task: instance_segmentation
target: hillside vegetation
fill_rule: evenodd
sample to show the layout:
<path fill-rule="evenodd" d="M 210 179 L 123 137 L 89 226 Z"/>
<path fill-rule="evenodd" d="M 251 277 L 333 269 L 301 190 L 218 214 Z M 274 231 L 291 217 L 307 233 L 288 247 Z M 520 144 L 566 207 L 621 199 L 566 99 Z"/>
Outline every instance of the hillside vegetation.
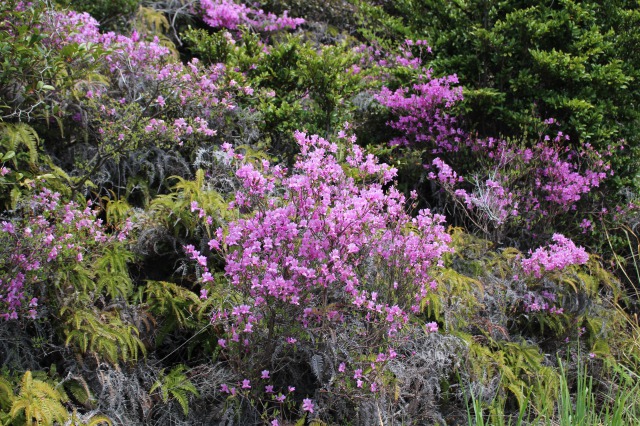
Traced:
<path fill-rule="evenodd" d="M 640 192 L 640 6 L 637 1 L 349 0 L 266 0 L 250 4 L 232 0 L 7 0 L 0 3 L 0 421 L 4 425 L 626 425 L 640 423 L 640 326 L 638 319 Z"/>

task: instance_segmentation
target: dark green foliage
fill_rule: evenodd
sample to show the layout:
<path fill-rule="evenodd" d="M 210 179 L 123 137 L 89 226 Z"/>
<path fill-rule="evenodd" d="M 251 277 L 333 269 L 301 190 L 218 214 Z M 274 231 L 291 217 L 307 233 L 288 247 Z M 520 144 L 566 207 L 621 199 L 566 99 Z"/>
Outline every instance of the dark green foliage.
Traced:
<path fill-rule="evenodd" d="M 110 0 L 106 1 L 100 0 L 60 0 L 60 3 L 80 12 L 87 12 L 100 22 L 103 29 L 108 30 L 126 27 L 126 24 L 134 13 L 137 11 L 141 1 L 139 0 Z"/>
<path fill-rule="evenodd" d="M 387 3 L 390 14 L 403 18 L 415 37 L 427 39 L 434 51 L 433 67 L 439 75 L 456 73 L 465 89 L 465 102 L 459 107 L 471 127 L 487 136 L 530 134 L 542 120 L 552 117 L 560 121 L 563 130 L 575 141 L 589 142 L 601 150 L 623 139 L 631 149 L 632 155 L 614 157 L 615 187 L 638 184 L 635 163 L 640 142 L 638 138 L 640 116 L 637 108 L 640 98 L 637 82 L 640 59 L 636 26 L 640 19 L 636 1 L 609 0 L 604 2 L 563 0 L 551 2 L 523 1 L 487 1 L 401 0 Z"/>

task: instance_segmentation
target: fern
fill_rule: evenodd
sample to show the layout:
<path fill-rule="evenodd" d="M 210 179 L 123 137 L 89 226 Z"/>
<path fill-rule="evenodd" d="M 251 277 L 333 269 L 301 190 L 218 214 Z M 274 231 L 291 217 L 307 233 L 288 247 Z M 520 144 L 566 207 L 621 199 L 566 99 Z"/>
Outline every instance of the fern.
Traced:
<path fill-rule="evenodd" d="M 106 210 L 106 219 L 107 225 L 113 226 L 120 223 L 124 222 L 130 215 L 132 208 L 130 204 L 124 199 L 117 199 L 111 190 L 111 198 L 106 196 L 101 199 L 106 203 L 105 212 Z"/>
<path fill-rule="evenodd" d="M 198 170 L 194 180 L 189 180 L 178 177 L 173 177 L 178 180 L 169 194 L 161 195 L 152 202 L 151 209 L 167 222 L 169 229 L 174 229 L 175 233 L 187 236 L 197 227 L 199 220 L 198 215 L 191 212 L 191 203 L 196 202 L 209 216 L 223 220 L 228 217 L 228 205 L 222 195 L 213 189 L 207 189 L 204 170 Z M 204 223 L 204 227 L 209 237 L 211 237 L 212 225 Z"/>
<path fill-rule="evenodd" d="M 63 381 L 63 385 L 66 391 L 78 402 L 84 406 L 90 405 L 93 401 L 93 400 L 88 384 L 82 376 L 72 375 Z"/>
<path fill-rule="evenodd" d="M 171 29 L 169 22 L 164 14 L 159 11 L 149 7 L 140 6 L 135 18 L 135 24 L 137 29 L 142 32 L 159 33 L 166 33 Z"/>
<path fill-rule="evenodd" d="M 167 35 L 167 34 L 172 28 L 167 18 L 164 13 L 149 7 L 140 6 L 135 17 L 134 26 L 140 33 L 153 35 L 158 38 L 160 45 L 169 49 L 176 60 L 179 55 L 175 45 Z"/>
<path fill-rule="evenodd" d="M 30 126 L 24 123 L 0 123 L 0 141 L 3 147 L 8 151 L 18 152 L 18 147 L 23 146 L 27 149 L 29 161 L 30 165 L 35 165 L 37 163 L 38 155 L 38 147 L 40 140 L 36 131 Z M 14 165 L 17 167 L 17 158 L 13 156 L 12 160 Z"/>
<path fill-rule="evenodd" d="M 156 343 L 157 345 L 161 344 L 165 336 L 177 328 L 190 329 L 194 329 L 200 327 L 194 316 L 194 311 L 196 307 L 202 303 L 196 294 L 187 289 L 172 283 L 161 281 L 148 281 L 146 293 L 150 311 L 159 316 L 164 317 L 164 323 L 158 335 Z"/>
<path fill-rule="evenodd" d="M 80 415 L 74 410 L 71 417 L 71 425 L 78 426 L 114 426 L 110 418 L 104 415 L 98 414 L 94 414 Z"/>
<path fill-rule="evenodd" d="M 0 376 L 0 411 L 4 411 L 8 410 L 11 406 L 12 402 L 14 398 L 12 384 L 2 376 Z"/>
<path fill-rule="evenodd" d="M 324 359 L 322 355 L 318 354 L 315 354 L 311 357 L 310 364 L 313 372 L 317 379 L 318 379 L 321 383 L 324 370 Z"/>
<path fill-rule="evenodd" d="M 188 403 L 189 393 L 198 397 L 199 393 L 193 384 L 184 373 L 187 368 L 183 365 L 178 365 L 171 370 L 167 375 L 164 375 L 164 370 L 161 371 L 160 377 L 153 385 L 150 390 L 150 394 L 160 388 L 162 399 L 165 403 L 171 398 L 175 399 L 181 406 L 185 416 L 188 414 Z"/>
<path fill-rule="evenodd" d="M 19 394 L 14 398 L 9 415 L 14 419 L 23 414 L 26 424 L 50 425 L 55 422 L 64 423 L 70 416 L 62 404 L 68 400 L 63 391 L 55 388 L 48 383 L 33 378 L 31 371 L 27 371 L 24 375 L 21 381 Z"/>
<path fill-rule="evenodd" d="M 102 426 L 106 425 L 108 426 L 112 426 L 113 424 L 109 418 L 103 415 L 95 415 L 90 418 L 88 422 L 83 425 L 84 426 Z"/>
<path fill-rule="evenodd" d="M 134 254 L 119 245 L 115 245 L 104 250 L 104 254 L 95 262 L 95 272 L 98 278 L 97 283 L 97 291 L 104 291 L 113 298 L 121 296 L 126 298 L 132 293 L 133 285 L 126 265 L 134 259 Z"/>
<path fill-rule="evenodd" d="M 123 322 L 118 313 L 113 311 L 96 313 L 85 309 L 73 308 L 64 308 L 61 313 L 71 314 L 66 323 L 66 339 L 65 344 L 74 346 L 84 353 L 91 352 L 96 354 L 113 364 L 121 360 L 125 362 L 136 361 L 139 355 L 146 353 L 146 348 L 138 336 L 139 332 L 135 326 Z"/>

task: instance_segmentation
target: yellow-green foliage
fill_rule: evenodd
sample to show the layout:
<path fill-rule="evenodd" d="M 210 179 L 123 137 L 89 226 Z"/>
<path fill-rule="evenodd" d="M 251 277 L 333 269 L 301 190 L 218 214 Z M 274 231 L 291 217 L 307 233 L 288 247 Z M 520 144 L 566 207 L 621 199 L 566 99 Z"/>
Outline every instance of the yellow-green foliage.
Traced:
<path fill-rule="evenodd" d="M 65 324 L 66 344 L 74 346 L 83 353 L 90 352 L 95 354 L 109 362 L 114 364 L 121 360 L 125 362 L 136 361 L 140 354 L 146 355 L 146 348 L 138 336 L 139 332 L 136 327 L 123 321 L 117 310 L 105 311 L 82 309 L 63 309 L 62 314 L 68 316 Z"/>
<path fill-rule="evenodd" d="M 198 325 L 196 311 L 201 302 L 197 295 L 188 289 L 172 283 L 163 281 L 148 281 L 146 290 L 147 302 L 151 311 L 157 315 L 163 317 L 167 323 L 162 327 L 172 330 L 175 328 L 183 328 L 192 329 Z"/>
<path fill-rule="evenodd" d="M 87 406 L 93 402 L 91 392 L 87 383 L 82 376 L 74 375 L 70 376 L 62 382 L 65 389 L 72 397 L 82 405 Z"/>
<path fill-rule="evenodd" d="M 199 338 L 190 338 L 187 350 L 190 355 L 197 347 L 199 351 L 213 350 L 216 346 L 215 340 L 210 332 L 214 331 L 210 326 L 210 316 L 213 309 L 219 307 L 225 300 L 233 297 L 233 292 L 228 289 L 221 288 L 223 284 L 209 288 L 208 298 L 203 300 L 190 290 L 173 283 L 162 281 L 148 281 L 145 293 L 145 297 L 149 310 L 158 320 L 160 326 L 156 336 L 156 346 L 161 345 L 167 335 L 177 330 L 188 330 L 195 333 L 194 337 L 199 335 Z M 209 333 L 204 333 L 207 329 Z"/>
<path fill-rule="evenodd" d="M 32 127 L 24 123 L 4 123 L 0 122 L 0 139 L 1 145 L 4 151 L 17 153 L 19 148 L 22 146 L 27 149 L 29 163 L 33 165 L 36 164 L 38 157 L 38 145 L 40 141 L 38 134 Z M 14 166 L 17 166 L 17 159 L 14 155 L 12 159 Z"/>
<path fill-rule="evenodd" d="M 138 32 L 144 35 L 151 35 L 158 38 L 159 44 L 169 49 L 176 60 L 180 56 L 175 45 L 167 34 L 171 31 L 171 26 L 166 16 L 163 12 L 156 10 L 151 7 L 140 6 L 134 20 L 133 25 Z"/>
<path fill-rule="evenodd" d="M 80 418 L 80 417 L 75 410 L 72 414 L 70 421 L 72 426 L 113 426 L 111 419 L 106 416 L 98 414 L 91 416 L 88 420 L 84 420 Z"/>
<path fill-rule="evenodd" d="M 95 267 L 97 278 L 97 291 L 104 292 L 111 297 L 115 298 L 119 296 L 126 297 L 131 293 L 133 285 L 128 270 L 127 263 L 132 261 L 134 257 L 131 252 L 118 245 L 114 245 L 104 250 L 103 255 L 96 260 Z"/>
<path fill-rule="evenodd" d="M 477 338 L 470 335 L 458 334 L 466 340 L 469 346 L 469 351 L 465 368 L 470 383 L 476 383 L 484 387 L 491 387 L 494 380 L 499 379 L 499 385 L 494 399 L 504 402 L 511 398 L 515 400 L 519 407 L 528 407 L 540 412 L 545 412 L 554 406 L 557 396 L 559 381 L 558 372 L 550 366 L 544 365 L 545 358 L 538 346 L 524 342 L 511 342 L 495 340 L 490 338 Z"/>
<path fill-rule="evenodd" d="M 493 402 L 485 407 L 498 417 L 497 407 L 516 402 L 519 407 L 527 407 L 538 413 L 552 414 L 558 397 L 559 381 L 558 371 L 545 358 L 540 342 L 560 348 L 569 348 L 564 339 L 584 345 L 587 350 L 599 358 L 613 363 L 640 359 L 639 346 L 629 339 L 630 319 L 619 307 L 623 297 L 618 280 L 602 266 L 600 259 L 592 255 L 586 265 L 568 267 L 562 270 L 547 271 L 539 278 L 524 275 L 519 261 L 528 256 L 514 248 L 497 249 L 489 242 L 454 228 L 451 232 L 455 253 L 445 256 L 445 267 L 434 273 L 440 289 L 429 296 L 426 312 L 428 316 L 444 324 L 446 330 L 460 337 L 467 342 L 469 350 L 465 370 L 469 382 L 490 389 L 499 381 Z M 564 307 L 563 314 L 544 311 L 529 311 L 525 309 L 524 294 L 546 290 L 555 294 L 557 307 Z M 635 357 L 624 355 L 630 351 L 637 353 Z"/>
<path fill-rule="evenodd" d="M 116 198 L 114 193 L 111 192 L 112 197 L 103 197 L 102 199 L 105 203 L 106 221 L 107 225 L 112 226 L 122 223 L 131 216 L 132 206 L 124 199 L 120 199 Z"/>
<path fill-rule="evenodd" d="M 11 383 L 2 376 L 0 376 L 0 411 L 8 411 L 11 406 L 13 398 L 13 388 Z"/>
<path fill-rule="evenodd" d="M 167 227 L 179 235 L 190 236 L 198 226 L 199 220 L 198 215 L 191 212 L 191 202 L 197 202 L 199 207 L 205 210 L 206 214 L 214 219 L 214 224 L 219 223 L 228 215 L 228 205 L 222 195 L 212 188 L 207 187 L 204 170 L 198 170 L 194 180 L 190 180 L 179 177 L 174 177 L 177 182 L 172 188 L 172 192 L 157 197 L 151 204 L 151 208 L 156 214 L 159 220 L 164 221 Z M 204 222 L 207 235 L 211 237 L 211 232 L 215 228 Z"/>
<path fill-rule="evenodd" d="M 33 378 L 31 371 L 27 371 L 21 380 L 19 393 L 13 399 L 10 412 L 11 419 L 24 418 L 24 424 L 51 425 L 55 422 L 63 423 L 69 418 L 69 414 L 62 404 L 68 400 L 66 395 L 63 390 L 55 387 L 46 382 Z"/>

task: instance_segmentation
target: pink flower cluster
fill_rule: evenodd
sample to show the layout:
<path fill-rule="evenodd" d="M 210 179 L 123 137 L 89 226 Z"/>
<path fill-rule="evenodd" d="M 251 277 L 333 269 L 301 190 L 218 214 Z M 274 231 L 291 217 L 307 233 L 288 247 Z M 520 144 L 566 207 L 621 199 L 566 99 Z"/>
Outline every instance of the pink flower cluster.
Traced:
<path fill-rule="evenodd" d="M 236 205 L 256 209 L 253 216 L 230 223 L 226 232 L 219 228 L 211 246 L 226 247 L 226 273 L 236 287 L 252 300 L 251 312 L 242 317 L 237 316 L 233 329 L 234 338 L 264 315 L 261 311 L 278 306 L 293 306 L 296 320 L 308 328 L 323 321 L 342 321 L 343 315 L 327 307 L 333 303 L 341 303 L 363 312 L 370 321 L 377 320 L 392 333 L 400 329 L 408 320 L 407 308 L 416 308 L 429 289 L 436 287 L 428 272 L 442 254 L 449 251 L 449 237 L 442 225 L 444 218 L 424 210 L 412 219 L 404 210 L 405 197 L 393 187 L 384 192 L 382 185 L 390 183 L 396 171 L 371 156 L 365 156 L 362 149 L 352 143 L 348 146 L 346 160 L 351 167 L 351 173 L 347 174 L 336 158 L 338 146 L 319 137 L 296 132 L 295 137 L 300 146 L 301 155 L 292 174 L 284 178 L 282 169 L 263 163 L 261 172 L 248 164 L 239 168 L 237 174 L 246 189 L 236 197 Z M 365 262 L 377 261 L 387 273 L 397 272 L 398 282 L 379 283 L 380 289 L 370 285 L 359 272 Z M 357 184 L 376 177 L 381 183 Z M 328 289 L 332 300 L 321 297 Z M 276 196 L 276 188 L 283 192 L 282 199 Z"/>
<path fill-rule="evenodd" d="M 577 247 L 573 241 L 560 234 L 553 234 L 552 240 L 555 242 L 547 247 L 539 247 L 532 253 L 528 259 L 523 259 L 521 262 L 523 269 L 526 273 L 534 275 L 537 278 L 541 278 L 543 271 L 562 270 L 571 265 L 580 265 L 584 264 L 588 261 L 589 256 L 583 247 Z"/>
<path fill-rule="evenodd" d="M 554 304 L 556 300 L 555 294 L 545 291 L 540 294 L 530 292 L 524 295 L 523 299 L 524 309 L 526 313 L 535 312 L 547 312 L 551 314 L 563 314 L 565 309 L 558 307 Z"/>
<path fill-rule="evenodd" d="M 255 29 L 265 31 L 274 31 L 287 28 L 293 29 L 305 22 L 303 18 L 292 18 L 288 16 L 286 10 L 282 16 L 277 16 L 272 13 L 266 13 L 260 9 L 254 9 L 243 4 L 236 3 L 232 0 L 200 0 L 200 6 L 202 13 L 202 18 L 205 23 L 215 28 L 220 27 L 230 29 L 235 29 L 240 25 L 247 25 Z"/>
<path fill-rule="evenodd" d="M 60 265 L 83 262 L 85 254 L 89 254 L 97 247 L 126 239 L 127 235 L 131 228 L 131 223 L 127 222 L 122 230 L 108 234 L 100 219 L 95 218 L 96 212 L 89 207 L 82 209 L 74 203 L 62 203 L 59 194 L 44 188 L 40 193 L 34 195 L 25 208 L 25 215 L 21 219 L 0 222 L 0 245 L 4 248 L 0 252 L 0 317 L 7 319 L 16 319 L 26 312 L 26 316 L 35 318 L 38 301 L 38 286 L 52 284 L 48 281 L 61 269 Z"/>
<path fill-rule="evenodd" d="M 462 99 L 462 87 L 451 87 L 458 82 L 457 77 L 454 75 L 437 78 L 432 77 L 432 70 L 426 70 L 418 76 L 420 83 L 412 85 L 411 90 L 402 88 L 392 91 L 384 86 L 375 98 L 399 117 L 387 124 L 391 127 L 400 131 L 401 135 L 391 140 L 390 145 L 399 145 L 428 144 L 433 147 L 433 152 L 438 153 L 458 150 L 464 134 L 456 125 L 456 119 L 447 113 L 447 109 Z"/>
<path fill-rule="evenodd" d="M 51 36 L 43 41 L 46 46 L 55 49 L 61 49 L 65 46 L 74 43 L 80 44 L 88 48 L 92 45 L 97 45 L 106 50 L 100 57 L 104 64 L 112 74 L 126 80 L 127 76 L 133 74 L 142 76 L 159 63 L 167 60 L 171 57 L 169 49 L 161 45 L 157 38 L 150 42 L 141 40 L 140 36 L 135 30 L 130 37 L 111 32 L 103 33 L 99 32 L 99 23 L 87 13 L 80 13 L 73 11 L 58 11 L 51 8 L 43 20 L 42 31 Z"/>
<path fill-rule="evenodd" d="M 567 139 L 560 131 L 551 143 L 548 135 L 530 148 L 521 148 L 506 140 L 486 139 L 468 139 L 465 148 L 479 157 L 477 161 L 479 168 L 471 171 L 472 177 L 465 179 L 441 158 L 434 159 L 428 177 L 441 185 L 444 190 L 462 202 L 479 223 L 484 220 L 496 226 L 500 226 L 516 218 L 524 218 L 526 225 L 530 227 L 543 218 L 574 210 L 578 201 L 607 177 L 609 168 L 602 155 L 591 148 L 589 144 L 584 145 L 580 154 L 560 146 L 560 142 Z"/>
<path fill-rule="evenodd" d="M 413 55 L 416 48 L 424 49 L 419 42 L 406 41 L 396 59 L 378 59 L 378 66 L 387 67 L 391 64 L 405 66 L 411 70 L 419 81 L 409 87 L 401 87 L 393 91 L 384 86 L 375 98 L 397 116 L 387 124 L 401 133 L 390 141 L 391 145 L 420 145 L 440 156 L 425 166 L 429 171 L 429 178 L 436 181 L 456 200 L 466 207 L 468 215 L 477 226 L 487 233 L 514 221 L 523 222 L 530 228 L 544 218 L 576 209 L 576 204 L 583 196 L 601 183 L 611 172 L 602 154 L 596 151 L 587 143 L 582 144 L 575 152 L 565 146 L 569 137 L 558 131 L 555 137 L 542 134 L 537 142 L 524 148 L 519 142 L 491 138 L 480 139 L 467 134 L 457 127 L 455 118 L 448 115 L 448 110 L 462 99 L 462 88 L 453 86 L 458 82 L 455 75 L 433 78 L 432 70 L 424 68 L 421 56 Z M 554 119 L 549 119 L 544 122 L 548 126 L 556 124 Z M 379 56 L 379 52 L 373 52 L 373 57 Z"/>
<path fill-rule="evenodd" d="M 242 297 L 235 307 L 214 312 L 212 321 L 224 326 L 226 333 L 217 343 L 232 357 L 256 356 L 265 347 L 258 342 L 268 334 L 271 342 L 279 340 L 294 345 L 307 340 L 310 333 L 317 337 L 322 327 L 343 326 L 352 322 L 374 324 L 380 332 L 374 340 L 365 343 L 375 355 L 405 326 L 411 313 L 417 311 L 425 296 L 437 287 L 429 272 L 438 265 L 443 254 L 450 252 L 450 238 L 443 225 L 444 217 L 422 210 L 414 218 L 407 214 L 404 196 L 392 184 L 396 171 L 355 144 L 355 138 L 344 135 L 335 143 L 296 131 L 295 138 L 300 147 L 300 155 L 291 172 L 267 161 L 248 163 L 227 144 L 222 148 L 239 163 L 236 175 L 242 184 L 233 204 L 246 213 L 243 217 L 216 231 L 216 237 L 209 242 L 209 249 L 221 251 L 226 262 L 225 274 Z M 189 254 L 206 270 L 206 258 L 189 247 Z M 383 362 L 395 352 L 391 351 L 378 359 Z M 378 386 L 372 377 L 373 390 Z M 428 328 L 435 332 L 438 326 Z M 338 160 L 339 152 L 344 162 Z"/>
<path fill-rule="evenodd" d="M 77 43 L 89 49 L 97 46 L 105 52 L 100 55 L 103 62 L 97 65 L 105 75 L 111 76 L 112 82 L 86 83 L 86 98 L 83 104 L 99 104 L 100 112 L 91 116 L 101 115 L 104 123 L 115 122 L 111 129 L 118 132 L 111 136 L 116 140 L 125 140 L 131 132 L 136 130 L 132 124 L 141 125 L 144 130 L 154 136 L 162 136 L 181 145 L 187 140 L 197 137 L 210 137 L 216 134 L 215 126 L 226 112 L 236 108 L 235 96 L 251 95 L 254 90 L 243 82 L 229 79 L 224 64 L 217 64 L 205 67 L 196 58 L 185 64 L 174 59 L 169 49 L 161 45 L 157 39 L 145 42 L 135 30 L 130 36 L 118 35 L 112 32 L 100 34 L 98 22 L 86 13 L 49 10 L 41 30 L 51 36 L 45 40 L 51 49 L 62 49 L 69 44 Z M 134 117 L 131 125 L 122 117 L 127 109 L 139 111 L 144 117 Z M 98 130 L 104 139 L 108 139 L 109 125 Z M 104 105 L 110 100 L 120 98 L 120 104 L 110 107 Z M 134 102 L 139 108 L 129 108 Z"/>

